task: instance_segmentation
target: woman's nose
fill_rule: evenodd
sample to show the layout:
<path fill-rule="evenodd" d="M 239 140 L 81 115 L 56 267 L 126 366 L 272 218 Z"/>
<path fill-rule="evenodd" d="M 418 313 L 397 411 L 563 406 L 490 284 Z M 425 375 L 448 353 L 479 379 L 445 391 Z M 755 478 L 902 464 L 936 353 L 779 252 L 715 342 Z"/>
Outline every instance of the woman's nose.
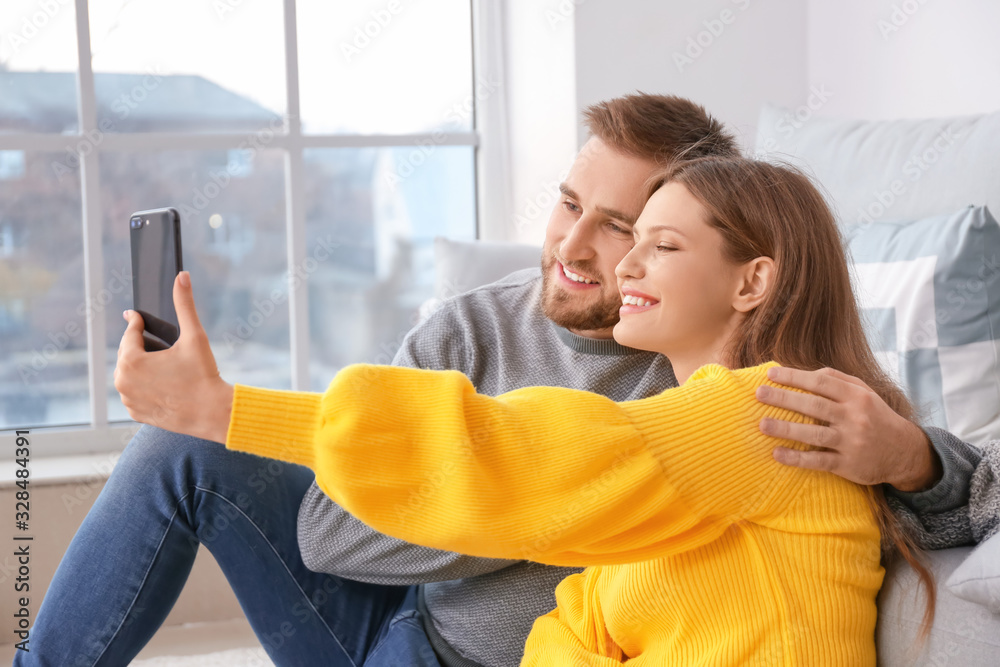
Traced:
<path fill-rule="evenodd" d="M 635 278 L 641 277 L 644 271 L 642 264 L 637 255 L 637 247 L 633 247 L 619 263 L 616 267 L 615 272 L 616 276 L 620 279 Z"/>

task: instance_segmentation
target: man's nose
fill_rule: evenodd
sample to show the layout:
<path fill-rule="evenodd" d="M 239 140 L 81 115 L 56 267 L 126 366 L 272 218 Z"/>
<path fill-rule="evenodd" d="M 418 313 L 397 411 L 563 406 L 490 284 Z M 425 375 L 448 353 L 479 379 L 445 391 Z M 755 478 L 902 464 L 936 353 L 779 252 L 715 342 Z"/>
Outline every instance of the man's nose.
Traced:
<path fill-rule="evenodd" d="M 594 255 L 593 240 L 593 233 L 589 226 L 580 218 L 573 226 L 564 238 L 560 245 L 560 253 L 563 260 L 570 261 L 575 261 L 591 259 Z"/>

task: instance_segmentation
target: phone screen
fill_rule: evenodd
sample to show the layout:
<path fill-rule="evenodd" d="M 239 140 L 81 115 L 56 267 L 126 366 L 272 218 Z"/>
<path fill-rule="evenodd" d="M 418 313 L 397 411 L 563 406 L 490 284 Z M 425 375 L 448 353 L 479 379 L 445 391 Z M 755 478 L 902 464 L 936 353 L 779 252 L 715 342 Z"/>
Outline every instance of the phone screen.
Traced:
<path fill-rule="evenodd" d="M 180 221 L 178 212 L 172 208 L 138 212 L 130 216 L 130 236 L 133 289 L 133 308 L 143 316 L 145 347 L 149 351 L 170 347 L 178 339 L 179 325 L 174 307 L 172 291 L 175 277 L 182 269 L 180 238 Z"/>

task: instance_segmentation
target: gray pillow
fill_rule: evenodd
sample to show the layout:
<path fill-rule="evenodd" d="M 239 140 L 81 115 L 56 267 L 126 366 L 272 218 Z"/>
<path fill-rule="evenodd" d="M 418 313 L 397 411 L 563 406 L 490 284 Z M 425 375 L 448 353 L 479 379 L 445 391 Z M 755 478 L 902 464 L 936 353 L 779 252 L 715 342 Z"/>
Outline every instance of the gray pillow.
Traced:
<path fill-rule="evenodd" d="M 986 207 L 967 207 L 950 215 L 934 216 L 910 222 L 884 222 L 854 226 L 846 231 L 854 264 L 855 292 L 869 328 L 869 342 L 886 371 L 898 382 L 921 413 L 922 423 L 943 428 L 978 447 L 1000 433 L 1000 279 L 1000 226 Z"/>
<path fill-rule="evenodd" d="M 947 581 L 947 587 L 955 595 L 963 599 L 985 606 L 994 614 L 1000 614 L 1000 532 L 978 546 L 955 570 Z"/>

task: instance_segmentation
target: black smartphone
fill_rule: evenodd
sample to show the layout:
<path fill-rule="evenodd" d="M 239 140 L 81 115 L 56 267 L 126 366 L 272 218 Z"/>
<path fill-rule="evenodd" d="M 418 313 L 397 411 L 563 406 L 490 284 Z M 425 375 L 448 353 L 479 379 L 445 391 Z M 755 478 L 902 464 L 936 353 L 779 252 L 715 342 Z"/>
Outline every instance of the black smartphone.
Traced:
<path fill-rule="evenodd" d="M 179 337 L 179 325 L 172 297 L 174 279 L 182 269 L 180 215 L 174 207 L 136 212 L 130 216 L 130 237 L 133 295 L 133 308 L 142 315 L 144 322 L 144 344 L 147 351 L 168 349 Z"/>

